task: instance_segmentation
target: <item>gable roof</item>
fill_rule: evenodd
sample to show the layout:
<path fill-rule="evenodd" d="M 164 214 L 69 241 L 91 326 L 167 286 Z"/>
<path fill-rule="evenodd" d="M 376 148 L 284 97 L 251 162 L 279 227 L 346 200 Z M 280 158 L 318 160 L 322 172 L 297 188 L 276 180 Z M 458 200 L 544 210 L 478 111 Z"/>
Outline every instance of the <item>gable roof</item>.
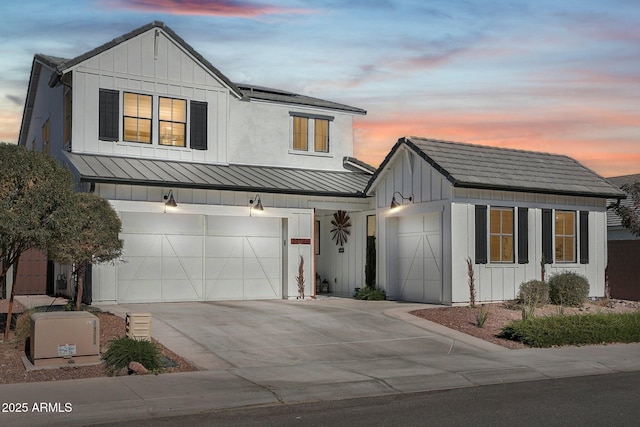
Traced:
<path fill-rule="evenodd" d="M 445 177 L 455 187 L 500 190 L 549 194 L 610 198 L 620 199 L 626 197 L 624 193 L 612 185 L 603 178 L 568 156 L 537 152 L 476 145 L 417 137 L 405 137 L 399 139 L 376 172 L 366 188 L 368 194 L 380 175 L 399 149 L 403 147 L 418 155 Z"/>
<path fill-rule="evenodd" d="M 191 55 L 195 58 L 207 69 L 225 84 L 238 97 L 242 96 L 241 90 L 207 60 L 171 29 L 160 21 L 154 21 L 116 38 L 102 45 L 71 59 L 56 58 L 59 62 L 56 64 L 55 69 L 59 76 L 63 74 L 71 68 L 78 64 L 140 35 L 155 28 L 163 31 Z M 39 55 L 43 58 L 54 58 L 43 55 Z"/>
<path fill-rule="evenodd" d="M 365 197 L 363 190 L 371 175 L 366 173 L 299 169 L 276 167 L 198 163 L 87 154 L 64 152 L 72 167 L 79 176 L 81 182 L 87 182 L 205 189 L 322 196 L 341 197 Z"/>

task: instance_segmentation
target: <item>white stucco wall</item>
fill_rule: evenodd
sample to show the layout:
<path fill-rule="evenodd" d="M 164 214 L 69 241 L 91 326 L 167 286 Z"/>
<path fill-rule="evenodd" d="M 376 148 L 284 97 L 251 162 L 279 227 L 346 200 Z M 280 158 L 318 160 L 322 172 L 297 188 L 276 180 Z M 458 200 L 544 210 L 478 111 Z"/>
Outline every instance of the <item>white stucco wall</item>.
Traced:
<path fill-rule="evenodd" d="M 229 138 L 229 161 L 235 163 L 259 165 L 270 165 L 312 169 L 343 170 L 343 156 L 353 156 L 353 130 L 352 115 L 343 113 L 304 106 L 285 105 L 260 101 L 243 101 L 233 99 L 230 105 Z M 313 141 L 312 119 L 309 120 L 309 151 L 293 150 L 293 119 L 290 113 L 301 113 L 333 117 L 329 124 L 329 153 L 314 152 Z"/>

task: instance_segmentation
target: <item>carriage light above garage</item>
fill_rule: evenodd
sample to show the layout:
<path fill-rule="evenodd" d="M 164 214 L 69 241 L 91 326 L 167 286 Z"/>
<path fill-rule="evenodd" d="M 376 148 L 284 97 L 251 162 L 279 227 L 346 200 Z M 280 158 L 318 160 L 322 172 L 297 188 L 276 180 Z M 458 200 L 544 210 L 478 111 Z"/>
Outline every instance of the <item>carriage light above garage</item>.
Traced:
<path fill-rule="evenodd" d="M 390 209 L 394 209 L 402 205 L 402 201 L 403 200 L 409 200 L 409 202 L 411 202 L 413 198 L 412 196 L 406 197 L 403 196 L 399 191 L 395 191 L 392 197 L 392 200 L 390 205 Z M 397 193 L 400 197 L 402 199 L 399 203 L 396 199 L 396 195 Z"/>
<path fill-rule="evenodd" d="M 250 217 L 253 210 L 260 211 L 260 212 L 264 211 L 264 209 L 259 194 L 256 194 L 255 198 L 249 200 L 250 208 Z"/>
<path fill-rule="evenodd" d="M 164 200 L 166 200 L 165 205 L 165 210 L 164 210 L 166 213 L 166 207 L 170 207 L 173 208 L 177 207 L 177 204 L 174 198 L 174 196 L 171 189 L 170 191 L 169 189 L 169 193 L 163 196 Z"/>

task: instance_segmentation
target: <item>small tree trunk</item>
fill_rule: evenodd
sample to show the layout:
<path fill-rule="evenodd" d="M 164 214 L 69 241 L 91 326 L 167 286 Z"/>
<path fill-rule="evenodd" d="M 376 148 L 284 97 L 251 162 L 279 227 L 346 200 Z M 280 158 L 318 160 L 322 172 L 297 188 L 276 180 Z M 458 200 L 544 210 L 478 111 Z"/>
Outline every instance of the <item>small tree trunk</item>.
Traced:
<path fill-rule="evenodd" d="M 16 282 L 20 257 L 18 256 L 13 266 L 13 282 L 9 302 L 5 330 L 4 337 L 5 343 L 8 339 L 9 333 L 11 325 L 13 310 L 13 305 L 16 287 Z"/>
<path fill-rule="evenodd" d="M 77 268 L 77 280 L 78 284 L 77 284 L 76 307 L 76 311 L 80 311 L 82 302 L 84 282 L 84 274 L 85 270 L 84 266 Z"/>

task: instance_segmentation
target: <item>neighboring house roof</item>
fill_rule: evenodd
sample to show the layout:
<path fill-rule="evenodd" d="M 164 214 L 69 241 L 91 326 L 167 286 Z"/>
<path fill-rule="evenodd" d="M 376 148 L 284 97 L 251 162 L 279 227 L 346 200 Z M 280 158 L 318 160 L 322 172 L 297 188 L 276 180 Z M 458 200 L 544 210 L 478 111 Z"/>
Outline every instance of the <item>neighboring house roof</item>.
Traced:
<path fill-rule="evenodd" d="M 351 172 L 314 170 L 242 165 L 228 165 L 172 161 L 74 153 L 64 152 L 67 158 L 83 182 L 89 182 L 172 187 L 272 193 L 342 197 L 366 197 L 363 191 L 371 175 Z"/>
<path fill-rule="evenodd" d="M 365 115 L 366 111 L 362 109 L 334 102 L 311 97 L 281 90 L 240 83 L 236 83 L 246 98 L 267 101 L 316 107 L 349 112 L 350 113 L 360 114 Z"/>
<path fill-rule="evenodd" d="M 422 158 L 443 175 L 456 187 L 581 196 L 615 198 L 625 198 L 625 194 L 594 172 L 567 156 L 529 151 L 493 147 L 415 137 L 405 137 L 399 139 L 372 178 L 366 189 L 367 194 L 374 185 L 378 177 L 401 147 L 405 147 Z"/>
<path fill-rule="evenodd" d="M 627 175 L 607 178 L 607 182 L 608 181 L 617 188 L 621 188 L 625 184 L 629 185 L 640 181 L 640 174 L 633 174 L 631 175 Z M 622 221 L 620 217 L 613 211 L 610 208 L 607 212 L 607 227 L 622 227 Z M 628 197 L 628 198 L 619 202 L 625 206 L 632 207 L 634 202 L 633 199 Z M 610 203 L 616 203 L 616 200 L 610 200 Z"/>

